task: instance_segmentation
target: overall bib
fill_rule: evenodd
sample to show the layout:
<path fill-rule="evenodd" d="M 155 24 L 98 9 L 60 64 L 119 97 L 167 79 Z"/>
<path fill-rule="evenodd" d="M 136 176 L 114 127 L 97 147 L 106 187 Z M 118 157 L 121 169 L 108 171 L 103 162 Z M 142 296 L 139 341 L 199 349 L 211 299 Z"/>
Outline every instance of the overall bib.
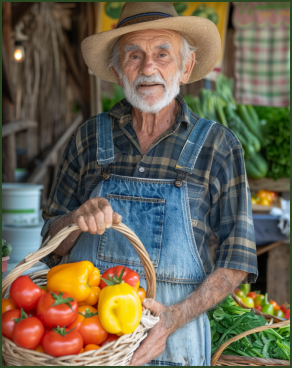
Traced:
<path fill-rule="evenodd" d="M 201 118 L 194 126 L 191 131 L 178 160 L 176 167 L 178 174 L 176 180 L 162 179 L 146 179 L 108 174 L 103 176 L 104 180 L 99 183 L 90 194 L 90 198 L 103 197 L 107 199 L 115 212 L 123 216 L 123 223 L 129 227 L 139 238 L 145 247 L 156 271 L 157 285 L 156 300 L 167 306 L 180 302 L 192 293 L 206 279 L 206 274 L 198 252 L 193 233 L 189 204 L 188 190 L 186 176 L 193 171 L 198 156 L 209 132 L 214 122 Z M 146 288 L 146 282 L 143 267 L 136 252 L 124 235 L 112 229 L 106 229 L 103 235 L 93 235 L 88 232 L 81 234 L 71 251 L 68 263 L 89 260 L 103 273 L 108 268 L 119 265 L 123 265 L 134 270 L 139 274 L 142 287 Z M 146 365 L 210 366 L 211 348 L 210 326 L 207 315 L 203 313 L 168 337 L 165 351 Z M 97 158 L 98 164 L 105 167 L 114 161 L 114 150 L 110 118 L 107 113 L 97 115 L 97 131 L 98 147 Z M 196 184 L 191 194 L 192 206 L 202 197 L 205 187 Z"/>

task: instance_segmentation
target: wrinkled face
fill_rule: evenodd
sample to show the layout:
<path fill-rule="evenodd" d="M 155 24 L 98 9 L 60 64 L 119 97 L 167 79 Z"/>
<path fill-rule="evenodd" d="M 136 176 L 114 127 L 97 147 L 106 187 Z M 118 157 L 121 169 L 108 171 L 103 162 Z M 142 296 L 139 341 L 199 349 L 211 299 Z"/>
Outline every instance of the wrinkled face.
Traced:
<path fill-rule="evenodd" d="M 120 42 L 120 67 L 119 84 L 123 85 L 126 97 L 132 105 L 146 112 L 157 112 L 162 108 L 168 105 L 171 101 L 179 92 L 179 86 L 181 82 L 187 82 L 185 73 L 181 71 L 181 57 L 180 53 L 181 47 L 181 36 L 176 32 L 169 30 L 144 30 L 127 34 L 121 37 Z"/>

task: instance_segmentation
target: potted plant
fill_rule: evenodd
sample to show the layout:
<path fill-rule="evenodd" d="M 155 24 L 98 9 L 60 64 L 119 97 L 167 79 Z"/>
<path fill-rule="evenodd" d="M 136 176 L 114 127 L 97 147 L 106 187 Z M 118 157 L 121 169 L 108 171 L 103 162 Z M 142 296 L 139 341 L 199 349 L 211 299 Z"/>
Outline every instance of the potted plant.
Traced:
<path fill-rule="evenodd" d="M 2 275 L 7 269 L 7 261 L 10 259 L 9 254 L 10 254 L 12 250 L 12 246 L 11 245 L 6 243 L 6 242 L 7 241 L 2 239 Z"/>

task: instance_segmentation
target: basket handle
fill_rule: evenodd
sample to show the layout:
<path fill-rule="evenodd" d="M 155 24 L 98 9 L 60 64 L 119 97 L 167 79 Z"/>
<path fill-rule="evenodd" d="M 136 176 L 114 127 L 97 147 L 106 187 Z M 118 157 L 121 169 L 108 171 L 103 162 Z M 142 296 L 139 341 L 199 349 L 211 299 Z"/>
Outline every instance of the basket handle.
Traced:
<path fill-rule="evenodd" d="M 216 366 L 216 364 L 221 355 L 225 348 L 231 344 L 232 343 L 241 339 L 241 338 L 254 333 L 266 330 L 272 328 L 278 328 L 290 324 L 290 320 L 289 320 L 281 322 L 270 325 L 261 326 L 244 332 L 240 334 L 235 336 L 224 343 L 219 347 L 213 355 L 212 358 L 211 362 L 211 366 Z"/>
<path fill-rule="evenodd" d="M 68 235 L 79 228 L 76 223 L 67 226 L 60 231 L 52 238 L 49 236 L 43 244 L 43 247 L 39 249 L 34 253 L 30 254 L 13 269 L 2 281 L 2 297 L 3 297 L 7 289 L 12 282 L 25 271 L 38 261 L 51 253 L 57 248 Z M 118 224 L 113 224 L 112 228 L 123 234 L 129 241 L 137 252 L 142 263 L 146 277 L 147 286 L 146 297 L 155 299 L 156 289 L 156 277 L 154 267 L 144 246 L 135 233 L 124 224 L 120 223 Z"/>

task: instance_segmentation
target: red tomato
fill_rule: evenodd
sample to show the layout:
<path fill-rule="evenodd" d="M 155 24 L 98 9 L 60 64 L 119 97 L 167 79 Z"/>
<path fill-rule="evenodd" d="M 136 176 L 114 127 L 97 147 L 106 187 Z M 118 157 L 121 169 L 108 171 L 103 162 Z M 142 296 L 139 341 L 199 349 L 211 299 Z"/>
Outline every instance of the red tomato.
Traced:
<path fill-rule="evenodd" d="M 113 280 L 113 285 L 121 282 L 117 282 L 122 280 L 137 290 L 139 289 L 140 283 L 139 275 L 134 271 L 126 267 L 122 266 L 117 266 L 109 269 L 104 272 L 102 276 L 100 286 L 99 284 L 100 289 L 102 289 L 107 286 L 108 286 L 104 281 L 103 279 L 108 280 L 114 279 Z M 121 274 L 122 272 L 122 276 L 121 278 Z M 124 273 L 123 271 L 124 268 Z"/>
<path fill-rule="evenodd" d="M 108 336 L 102 344 L 101 342 L 101 347 L 108 343 L 110 343 L 110 342 L 118 340 L 119 337 L 117 335 L 113 334 L 108 334 Z"/>
<path fill-rule="evenodd" d="M 12 340 L 12 334 L 15 324 L 14 318 L 18 318 L 16 319 L 20 318 L 21 314 L 21 311 L 18 309 L 14 309 L 12 310 L 6 311 L 6 312 L 2 314 L 2 335 Z"/>
<path fill-rule="evenodd" d="M 75 355 L 80 353 L 83 346 L 83 341 L 82 337 L 79 332 L 75 331 L 76 330 L 65 332 L 65 328 L 57 328 L 46 333 L 42 340 L 42 346 L 45 353 L 55 357 L 70 355 Z"/>
<path fill-rule="evenodd" d="M 248 297 L 253 298 L 251 299 L 256 299 L 254 298 L 258 295 L 253 291 L 252 291 L 248 293 L 247 296 Z"/>
<path fill-rule="evenodd" d="M 45 292 L 36 285 L 31 280 L 28 276 L 19 276 L 12 284 L 10 290 L 10 298 L 17 308 L 23 308 L 27 312 L 31 311 L 36 308 L 37 303 L 40 298 Z"/>
<path fill-rule="evenodd" d="M 103 328 L 101 324 L 95 308 L 88 306 L 82 306 L 78 308 L 79 313 L 77 318 L 69 327 L 68 325 L 67 330 L 74 329 L 80 333 L 84 341 L 84 345 L 93 344 L 99 345 L 108 337 L 108 332 Z"/>
<path fill-rule="evenodd" d="M 38 318 L 34 317 L 29 317 L 22 319 L 16 323 L 15 327 L 14 327 L 12 336 L 14 343 L 20 347 L 34 350 L 41 342 L 43 336 L 45 332 L 44 326 Z"/>
<path fill-rule="evenodd" d="M 47 329 L 52 329 L 58 326 L 66 327 L 71 324 L 76 320 L 78 313 L 78 304 L 68 293 L 56 292 L 47 292 L 40 298 L 37 304 L 37 315 Z M 54 306 L 54 304 L 58 304 Z"/>
<path fill-rule="evenodd" d="M 283 305 L 279 308 L 285 313 L 289 313 L 290 315 L 290 304 L 284 303 L 286 304 L 281 304 Z"/>
<path fill-rule="evenodd" d="M 254 308 L 260 311 L 262 310 L 262 306 L 260 305 L 256 305 Z"/>

